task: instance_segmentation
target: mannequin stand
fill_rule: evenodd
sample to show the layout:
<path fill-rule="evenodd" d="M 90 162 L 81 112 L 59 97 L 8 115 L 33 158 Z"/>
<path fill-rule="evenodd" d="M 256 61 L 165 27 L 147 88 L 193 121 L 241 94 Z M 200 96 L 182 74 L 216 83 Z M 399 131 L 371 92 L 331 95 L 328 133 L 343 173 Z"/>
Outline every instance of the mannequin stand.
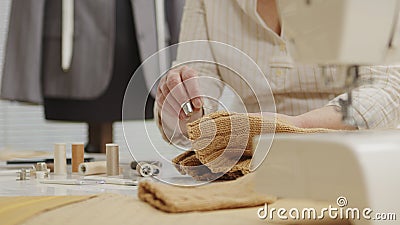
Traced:
<path fill-rule="evenodd" d="M 111 122 L 104 122 L 102 123 L 88 123 L 88 142 L 85 148 L 85 152 L 92 153 L 105 153 L 105 145 L 108 143 L 112 143 L 113 141 L 113 123 Z"/>

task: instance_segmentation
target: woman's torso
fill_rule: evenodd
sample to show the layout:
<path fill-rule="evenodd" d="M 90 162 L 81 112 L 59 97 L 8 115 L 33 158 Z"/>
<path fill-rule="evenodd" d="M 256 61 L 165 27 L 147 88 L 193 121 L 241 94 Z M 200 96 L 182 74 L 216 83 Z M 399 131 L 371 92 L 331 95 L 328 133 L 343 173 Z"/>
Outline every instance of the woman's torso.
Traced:
<path fill-rule="evenodd" d="M 204 0 L 205 17 L 209 39 L 231 45 L 241 50 L 254 60 L 264 74 L 272 90 L 275 101 L 277 112 L 292 115 L 297 115 L 324 106 L 331 99 L 337 95 L 344 92 L 342 79 L 336 79 L 339 74 L 343 76 L 336 68 L 328 68 L 323 76 L 322 70 L 318 67 L 313 65 L 302 65 L 294 63 L 287 50 L 284 38 L 278 35 L 268 28 L 256 12 L 256 0 Z M 256 101 L 248 88 L 243 88 L 244 84 L 240 79 L 236 79 L 231 73 L 224 69 L 219 68 L 219 72 L 222 80 L 231 86 L 243 99 L 249 111 L 257 111 Z M 240 58 L 212 49 L 216 61 L 227 61 L 233 64 L 240 64 Z M 251 75 L 257 74 L 255 66 L 251 68 L 243 68 L 242 76 L 251 83 L 257 78 Z M 259 85 L 254 81 L 253 89 L 266 89 L 265 85 Z"/>

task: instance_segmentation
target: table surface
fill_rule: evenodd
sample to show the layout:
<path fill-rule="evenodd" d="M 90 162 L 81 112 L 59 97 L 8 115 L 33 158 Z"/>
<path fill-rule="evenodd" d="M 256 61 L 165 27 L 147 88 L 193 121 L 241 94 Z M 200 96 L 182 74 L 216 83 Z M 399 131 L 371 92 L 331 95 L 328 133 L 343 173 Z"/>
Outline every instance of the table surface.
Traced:
<path fill-rule="evenodd" d="M 124 177 L 135 177 L 136 172 L 129 169 L 129 163 L 133 160 L 157 160 L 162 162 L 163 164 L 159 178 L 165 181 L 178 181 L 181 183 L 190 183 L 194 182 L 192 178 L 180 175 L 170 162 L 171 159 L 182 152 L 182 149 L 178 149 L 166 143 L 162 138 L 158 130 L 153 121 L 137 121 L 129 124 L 125 126 L 125 133 L 127 144 L 126 146 L 120 146 L 120 163 L 124 165 Z M 106 184 L 67 185 L 53 184 L 42 184 L 36 179 L 21 181 L 16 181 L 17 173 L 4 174 L 6 162 L 0 160 L 0 196 L 33 196 L 56 195 L 82 195 L 106 193 L 116 193 L 136 196 L 137 192 L 137 186 L 129 186 Z M 105 154 L 85 154 L 85 157 L 94 157 L 96 161 L 105 160 Z M 69 178 L 81 179 L 80 175 L 69 175 Z M 67 158 L 70 154 L 70 151 L 67 147 Z M 52 157 L 52 152 L 49 152 L 49 156 Z M 55 179 L 52 175 L 49 179 Z M 67 170 L 71 171 L 70 166 Z"/>
<path fill-rule="evenodd" d="M 106 193 L 116 193 L 125 195 L 136 196 L 137 194 L 137 186 L 131 186 L 108 184 L 92 184 L 73 185 L 51 184 L 43 184 L 37 179 L 30 179 L 21 181 L 17 179 L 17 173 L 13 170 L 8 170 L 10 173 L 4 174 L 5 170 L 0 170 L 0 196 L 39 196 L 62 195 L 86 195 Z M 190 184 L 195 182 L 191 177 L 180 175 L 176 170 L 167 166 L 157 178 L 145 178 L 148 179 L 152 179 L 157 182 L 161 180 L 162 181 L 170 182 L 175 181 L 185 184 Z M 124 171 L 120 178 L 138 180 L 145 179 L 138 176 L 136 171 L 130 169 L 128 164 L 122 166 Z M 54 176 L 52 173 L 48 179 L 83 179 L 83 176 L 76 174 L 69 174 L 66 176 Z M 70 166 L 68 166 L 68 170 L 70 171 Z M 5 164 L 3 161 L 0 165 Z"/>

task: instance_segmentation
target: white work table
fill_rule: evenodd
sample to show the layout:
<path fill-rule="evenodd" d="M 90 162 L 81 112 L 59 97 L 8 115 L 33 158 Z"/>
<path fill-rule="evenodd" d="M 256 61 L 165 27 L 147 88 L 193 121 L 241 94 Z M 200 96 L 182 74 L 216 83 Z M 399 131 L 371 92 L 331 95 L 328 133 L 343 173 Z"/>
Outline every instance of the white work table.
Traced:
<path fill-rule="evenodd" d="M 137 186 L 128 186 L 105 184 L 98 184 L 76 185 L 45 184 L 40 183 L 39 181 L 35 179 L 22 181 L 17 181 L 15 176 L 0 176 L 0 196 L 37 196 L 60 195 L 85 195 L 107 193 L 117 193 L 127 195 L 136 195 Z"/>
<path fill-rule="evenodd" d="M 183 151 L 175 148 L 164 141 L 153 121 L 147 121 L 146 126 L 144 131 L 143 121 L 135 121 L 126 123 L 124 128 L 126 137 L 131 148 L 134 148 L 134 155 L 136 160 L 159 160 L 163 162 L 160 177 L 164 179 L 178 179 L 181 181 L 193 181 L 190 177 L 180 175 L 172 165 L 164 162 L 168 162 L 174 157 Z M 0 172 L 0 196 L 26 196 L 61 195 L 82 195 L 106 193 L 115 193 L 136 196 L 137 192 L 137 186 L 129 186 L 106 184 L 63 185 L 59 184 L 42 184 L 36 179 L 21 181 L 16 180 L 18 174 L 2 175 Z M 124 170 L 124 175 L 132 175 L 137 172 L 129 169 L 129 164 L 133 159 L 126 145 L 120 143 L 120 162 Z M 105 160 L 105 154 L 85 154 L 85 157 L 94 157 L 96 161 Z M 79 174 L 69 175 L 69 178 L 80 179 Z M 0 161 L 0 168 L 6 165 L 6 161 Z M 70 156 L 70 151 L 67 147 L 67 156 Z M 147 139 L 151 135 L 151 142 Z M 49 151 L 49 157 L 53 153 Z M 67 171 L 71 171 L 69 166 Z M 52 175 L 49 179 L 54 179 Z M 157 151 L 152 150 L 156 147 Z M 160 155 L 158 152 L 162 152 Z"/>

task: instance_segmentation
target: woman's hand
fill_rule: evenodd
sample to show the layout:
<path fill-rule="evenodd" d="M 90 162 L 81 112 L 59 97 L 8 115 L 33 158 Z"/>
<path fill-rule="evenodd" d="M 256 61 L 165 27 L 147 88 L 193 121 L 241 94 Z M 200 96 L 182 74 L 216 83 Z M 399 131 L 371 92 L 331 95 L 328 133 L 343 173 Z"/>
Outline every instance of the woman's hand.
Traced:
<path fill-rule="evenodd" d="M 186 66 L 182 66 L 171 70 L 161 79 L 157 90 L 156 101 L 159 107 L 159 111 L 161 114 L 166 113 L 174 118 L 179 118 L 180 120 L 184 120 L 188 119 L 182 109 L 182 104 L 189 102 L 192 104 L 194 111 L 199 112 L 202 110 L 203 102 L 200 96 L 199 86 L 198 79 L 198 75 L 196 71 Z"/>

